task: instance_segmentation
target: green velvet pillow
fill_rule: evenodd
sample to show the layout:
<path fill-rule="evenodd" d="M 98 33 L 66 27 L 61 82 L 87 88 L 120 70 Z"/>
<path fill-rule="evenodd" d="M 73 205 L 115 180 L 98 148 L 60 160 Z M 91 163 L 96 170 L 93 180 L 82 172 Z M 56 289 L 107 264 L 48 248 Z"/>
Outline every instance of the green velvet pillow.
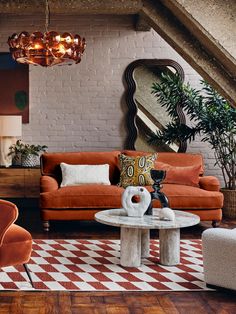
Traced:
<path fill-rule="evenodd" d="M 144 156 L 136 156 L 134 157 L 121 154 L 118 157 L 120 165 L 120 179 L 119 186 L 125 188 L 129 186 L 146 186 L 151 185 L 154 183 L 152 179 L 150 174 L 150 170 L 155 168 L 155 161 L 157 157 L 157 153 L 153 154 L 152 154 Z"/>

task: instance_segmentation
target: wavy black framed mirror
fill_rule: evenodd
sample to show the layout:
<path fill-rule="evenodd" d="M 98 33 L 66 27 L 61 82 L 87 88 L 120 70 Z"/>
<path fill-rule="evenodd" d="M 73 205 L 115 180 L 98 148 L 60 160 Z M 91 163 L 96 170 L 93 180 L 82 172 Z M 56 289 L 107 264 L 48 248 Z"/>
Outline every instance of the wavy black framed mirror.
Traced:
<path fill-rule="evenodd" d="M 128 108 L 127 117 L 126 121 L 127 125 L 128 134 L 125 145 L 126 149 L 145 151 L 186 152 L 187 147 L 186 142 L 178 142 L 171 144 L 165 144 L 156 146 L 148 143 L 151 134 L 155 133 L 157 129 L 161 131 L 170 120 L 165 108 L 160 104 L 152 93 L 152 84 L 160 81 L 161 73 L 170 71 L 179 74 L 182 80 L 184 80 L 184 72 L 181 66 L 175 61 L 168 59 L 139 59 L 129 64 L 125 71 L 124 76 L 127 86 L 126 97 L 126 101 Z M 185 116 L 179 103 L 177 110 L 180 123 L 185 124 Z"/>

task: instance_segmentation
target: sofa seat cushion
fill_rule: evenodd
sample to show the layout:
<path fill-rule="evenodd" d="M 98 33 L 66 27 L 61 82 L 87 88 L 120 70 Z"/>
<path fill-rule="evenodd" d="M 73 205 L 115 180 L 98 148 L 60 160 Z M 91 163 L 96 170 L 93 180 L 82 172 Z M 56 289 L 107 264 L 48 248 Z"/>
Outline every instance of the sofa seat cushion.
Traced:
<path fill-rule="evenodd" d="M 50 192 L 41 193 L 41 199 L 40 197 L 41 204 L 41 208 L 104 208 L 117 208 L 121 207 L 121 195 L 124 189 L 115 185 L 106 186 L 97 184 L 89 184 L 91 185 L 72 186 L 59 188 L 58 190 Z"/>
<path fill-rule="evenodd" d="M 121 195 L 125 189 L 114 185 L 108 186 L 93 184 L 90 185 L 86 185 L 66 187 L 60 188 L 56 191 L 41 193 L 41 208 L 102 208 L 121 208 Z M 169 197 L 170 207 L 177 209 L 218 209 L 223 207 L 223 194 L 220 192 L 212 191 L 208 191 L 195 187 L 182 185 L 168 184 L 163 184 L 163 188 L 162 191 Z M 156 207 L 160 207 L 160 203 L 158 200 L 154 200 L 153 205 Z M 152 191 L 152 186 L 145 187 L 150 191 Z"/>
<path fill-rule="evenodd" d="M 170 207 L 176 209 L 217 209 L 222 208 L 223 204 L 223 195 L 221 192 L 213 191 L 208 191 L 201 189 L 197 187 L 181 185 L 171 184 L 163 184 L 163 188 L 162 191 L 166 194 L 169 200 Z M 153 205 L 156 207 L 160 207 L 160 202 L 157 200 L 155 200 Z M 148 190 L 151 191 L 153 187 L 147 187 Z"/>

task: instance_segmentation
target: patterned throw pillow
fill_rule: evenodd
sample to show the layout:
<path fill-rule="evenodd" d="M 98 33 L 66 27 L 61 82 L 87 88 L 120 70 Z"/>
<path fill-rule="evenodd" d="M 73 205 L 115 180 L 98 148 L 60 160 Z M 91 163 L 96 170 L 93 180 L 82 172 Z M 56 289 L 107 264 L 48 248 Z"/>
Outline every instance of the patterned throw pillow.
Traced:
<path fill-rule="evenodd" d="M 154 168 L 154 164 L 157 157 L 157 153 L 149 155 L 143 156 L 137 156 L 133 157 L 122 154 L 118 156 L 120 164 L 120 179 L 119 186 L 125 188 L 128 186 L 140 186 L 151 185 L 154 183 L 152 179 L 150 174 L 150 170 Z"/>

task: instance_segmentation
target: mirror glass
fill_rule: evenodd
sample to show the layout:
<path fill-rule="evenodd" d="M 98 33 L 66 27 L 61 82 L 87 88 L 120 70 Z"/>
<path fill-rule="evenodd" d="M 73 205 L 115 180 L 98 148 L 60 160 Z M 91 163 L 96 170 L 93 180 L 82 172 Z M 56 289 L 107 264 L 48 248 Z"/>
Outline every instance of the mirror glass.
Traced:
<path fill-rule="evenodd" d="M 131 137 L 134 143 L 131 143 L 130 149 L 149 151 L 157 151 L 176 152 L 185 151 L 183 143 L 179 143 L 158 145 L 152 145 L 147 142 L 151 134 L 156 133 L 157 130 L 162 130 L 171 120 L 165 108 L 161 106 L 156 97 L 152 93 L 152 87 L 153 83 L 160 82 L 161 73 L 170 71 L 174 73 L 178 72 L 183 79 L 183 70 L 178 64 L 171 60 L 156 60 L 138 60 L 130 64 L 126 70 L 126 75 L 125 75 L 128 88 L 127 95 L 127 102 L 129 110 L 128 116 L 131 118 L 128 122 L 128 129 L 133 122 L 134 126 L 130 129 L 131 133 L 134 132 Z M 180 105 L 178 109 L 180 122 L 185 124 L 185 119 Z"/>

